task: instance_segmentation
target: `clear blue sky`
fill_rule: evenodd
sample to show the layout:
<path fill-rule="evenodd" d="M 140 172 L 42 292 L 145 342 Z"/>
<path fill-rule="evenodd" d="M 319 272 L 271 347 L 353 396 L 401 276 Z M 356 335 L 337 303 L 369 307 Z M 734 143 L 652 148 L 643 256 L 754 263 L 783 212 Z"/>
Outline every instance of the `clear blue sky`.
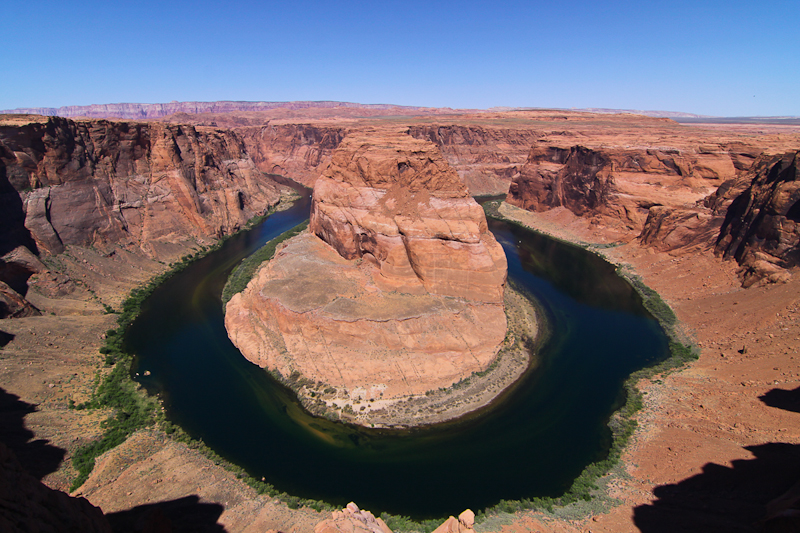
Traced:
<path fill-rule="evenodd" d="M 168 1 L 72 1 L 6 0 L 1 11 L 4 24 L 0 37 L 0 109 L 104 103 L 235 100 L 257 101 L 326 100 L 462 108 L 501 106 L 655 109 L 714 115 L 800 115 L 800 40 L 797 35 L 800 1 L 584 1 L 380 1 Z"/>

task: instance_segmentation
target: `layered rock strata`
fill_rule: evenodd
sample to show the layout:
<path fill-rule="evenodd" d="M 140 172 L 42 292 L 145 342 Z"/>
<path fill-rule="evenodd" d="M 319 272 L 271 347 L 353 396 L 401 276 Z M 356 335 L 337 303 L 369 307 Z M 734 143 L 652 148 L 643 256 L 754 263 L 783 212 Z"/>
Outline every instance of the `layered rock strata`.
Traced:
<path fill-rule="evenodd" d="M 312 188 L 316 179 L 330 162 L 333 153 L 346 134 L 346 129 L 342 127 L 304 124 L 270 124 L 265 126 L 253 127 L 238 127 L 235 132 L 243 141 L 247 153 L 252 159 L 257 168 L 264 173 L 291 176 L 294 180 Z"/>
<path fill-rule="evenodd" d="M 636 149 L 618 147 L 592 148 L 576 145 L 568 147 L 542 141 L 532 147 L 526 164 L 511 184 L 507 198 L 509 204 L 541 213 L 558 207 L 590 220 L 596 227 L 616 228 L 620 240 L 628 241 L 637 236 L 642 245 L 680 254 L 712 249 L 720 256 L 740 262 L 743 285 L 749 286 L 760 281 L 783 281 L 789 278 L 788 269 L 798 264 L 800 236 L 796 152 L 779 155 L 762 154 L 747 145 L 731 144 L 725 147 L 700 147 L 691 152 L 656 147 Z"/>
<path fill-rule="evenodd" d="M 502 249 L 488 230 L 482 208 L 470 197 L 468 189 L 431 143 L 399 135 L 387 137 L 354 135 L 347 138 L 341 149 L 334 154 L 331 164 L 315 184 L 309 229 L 333 247 L 346 259 L 363 258 L 378 265 L 381 276 L 377 279 L 388 288 L 397 287 L 408 293 L 454 296 L 480 301 L 500 303 L 506 274 L 506 263 Z"/>
<path fill-rule="evenodd" d="M 1 233 L 3 253 L 21 244 L 48 254 L 61 253 L 66 245 L 99 245 L 113 243 L 140 249 L 153 258 L 169 258 L 171 247 L 181 242 L 216 238 L 237 228 L 278 201 L 280 197 L 278 185 L 263 176 L 245 152 L 243 142 L 234 133 L 208 128 L 148 123 L 111 122 L 102 120 L 75 121 L 54 117 L 24 117 L 6 116 L 0 123 L 0 203 L 7 208 L 1 216 L 9 228 Z"/>
<path fill-rule="evenodd" d="M 309 231 L 288 242 L 256 275 L 246 289 L 228 302 L 225 321 L 230 338 L 250 361 L 295 380 L 319 381 L 347 392 L 330 403 L 341 406 L 354 400 L 381 402 L 448 386 L 491 364 L 505 336 L 506 322 L 502 301 L 507 266 L 502 249 L 487 230 L 484 213 L 433 145 L 401 134 L 367 136 L 346 137 L 316 185 Z"/>
<path fill-rule="evenodd" d="M 666 251 L 675 250 L 693 244 L 710 248 L 719 256 L 736 260 L 741 266 L 740 273 L 744 287 L 761 282 L 779 282 L 788 280 L 791 268 L 800 264 L 800 175 L 799 166 L 800 152 L 788 152 L 781 155 L 760 157 L 749 171 L 736 178 L 727 181 L 695 208 L 652 210 L 640 238 L 643 243 Z"/>
<path fill-rule="evenodd" d="M 543 211 L 562 206 L 579 216 L 597 216 L 615 219 L 633 230 L 641 230 L 652 206 L 691 205 L 709 194 L 724 181 L 736 175 L 737 165 L 744 165 L 727 150 L 708 147 L 689 152 L 666 148 L 630 148 L 616 147 L 592 148 L 579 145 L 568 146 L 549 142 L 538 142 L 531 149 L 527 161 L 510 185 L 507 201 L 513 205 L 535 211 Z"/>
<path fill-rule="evenodd" d="M 412 125 L 409 129 L 409 134 L 416 138 L 431 141 L 437 145 L 448 162 L 458 173 L 462 180 L 474 195 L 487 195 L 506 194 L 511 179 L 519 173 L 519 169 L 525 164 L 530 148 L 544 134 L 534 129 L 517 129 L 471 125 L 445 124 L 447 125 Z"/>

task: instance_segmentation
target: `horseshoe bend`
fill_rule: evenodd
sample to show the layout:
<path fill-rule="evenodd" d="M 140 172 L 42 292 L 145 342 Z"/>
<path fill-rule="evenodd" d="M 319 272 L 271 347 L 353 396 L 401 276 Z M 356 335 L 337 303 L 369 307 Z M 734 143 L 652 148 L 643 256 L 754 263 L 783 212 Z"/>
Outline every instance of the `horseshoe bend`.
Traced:
<path fill-rule="evenodd" d="M 244 354 L 247 325 L 256 361 L 292 380 L 307 408 L 368 425 L 410 425 L 417 414 L 458 416 L 484 404 L 499 385 L 484 382 L 484 394 L 466 394 L 447 405 L 467 382 L 479 390 L 478 380 L 463 378 L 509 361 L 500 374 L 511 377 L 529 361 L 514 358 L 525 330 L 534 331 L 535 314 L 503 282 L 502 264 L 479 210 L 451 180 L 451 166 L 473 194 L 509 194 L 497 212 L 528 226 L 586 247 L 637 274 L 669 304 L 697 341 L 701 356 L 679 372 L 666 372 L 638 382 L 644 405 L 635 417 L 638 426 L 606 490 L 618 501 L 603 511 L 589 511 L 576 521 L 556 519 L 537 510 L 487 510 L 475 520 L 485 530 L 525 531 L 734 530 L 726 526 L 784 519 L 780 507 L 796 506 L 798 430 L 796 406 L 800 328 L 797 242 L 800 235 L 799 126 L 787 124 L 687 124 L 635 115 L 543 110 L 419 115 L 422 110 L 374 110 L 390 117 L 364 118 L 365 109 L 275 110 L 276 115 L 182 114 L 151 121 L 7 115 L 0 118 L 0 338 L 4 402 L 12 408 L 5 427 L 18 430 L 15 454 L 49 441 L 54 455 L 38 465 L 22 452 L 21 466 L 36 473 L 10 508 L 27 509 L 33 487 L 67 490 L 77 477 L 72 460 L 105 438 L 102 423 L 116 407 L 67 408 L 91 403 L 97 376 L 127 374 L 131 359 L 110 357 L 106 350 L 117 341 L 117 317 L 129 292 L 284 201 L 286 190 L 276 174 L 317 187 L 310 231 L 283 245 L 238 298 L 255 306 L 251 322 L 235 329 Z M 152 503 L 203 499 L 185 514 L 218 505 L 218 520 L 228 531 L 247 531 L 254 524 L 280 531 L 311 531 L 323 521 L 347 526 L 360 511 L 333 513 L 290 508 L 281 496 L 258 495 L 229 471 L 163 431 L 170 426 L 152 420 L 97 460 L 88 480 L 77 492 L 107 515 L 136 508 L 147 513 Z M 363 362 L 335 367 L 347 349 L 373 363 L 388 354 L 403 359 L 399 369 L 365 372 Z M 197 365 L 197 351 L 187 350 L 175 374 L 185 378 Z M 218 376 L 212 373 L 209 387 L 184 379 L 214 404 Z M 252 419 L 232 424 L 230 409 L 218 427 L 255 429 Z M 492 470 L 485 462 L 463 462 L 469 477 Z M 446 366 L 459 355 L 474 368 L 458 373 Z M 387 475 L 368 487 L 397 485 L 397 477 Z M 556 278 L 576 278 L 573 268 L 556 268 Z M 38 508 L 26 511 L 34 522 L 49 519 Z M 167 351 L 177 351 L 172 343 L 146 332 Z M 254 441 L 262 455 L 265 441 L 248 436 L 236 442 Z M 292 270 L 316 273 L 308 278 L 291 278 Z M 357 503 L 378 513 L 380 509 L 353 495 Z M 502 469 L 533 483 L 514 466 Z M 174 300 L 190 300 L 188 291 L 176 291 Z M 193 301 L 173 315 L 191 315 Z M 428 336 L 406 334 L 424 326 Z M 356 330 L 363 346 L 346 336 Z M 288 316 L 297 329 L 283 331 Z M 412 351 L 421 359 L 405 367 Z M 16 472 L 7 461 L 0 474 Z M 453 515 L 470 504 L 457 502 Z M 266 304 L 265 287 L 275 292 Z"/>
<path fill-rule="evenodd" d="M 349 135 L 344 139 L 314 187 L 309 229 L 282 246 L 272 260 L 262 265 L 244 291 L 234 296 L 227 305 L 225 323 L 230 338 L 246 358 L 291 383 L 308 408 L 370 426 L 404 426 L 431 423 L 456 417 L 485 405 L 522 374 L 527 364 L 523 338 L 535 337 L 536 319 L 532 308 L 524 313 L 525 319 L 508 338 L 504 299 L 523 300 L 514 294 L 503 297 L 508 267 L 502 248 L 488 230 L 485 214 L 434 144 L 396 131 Z M 470 386 L 443 401 L 441 392 L 475 373 L 484 374 L 471 380 Z M 497 357 L 502 347 L 506 357 Z"/>

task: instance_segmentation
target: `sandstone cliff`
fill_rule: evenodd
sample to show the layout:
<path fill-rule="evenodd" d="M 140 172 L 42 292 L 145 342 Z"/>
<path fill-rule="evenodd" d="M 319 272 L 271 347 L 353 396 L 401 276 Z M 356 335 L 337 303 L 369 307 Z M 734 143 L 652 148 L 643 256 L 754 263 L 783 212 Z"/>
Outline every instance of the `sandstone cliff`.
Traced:
<path fill-rule="evenodd" d="M 513 177 L 517 175 L 524 164 L 531 147 L 544 133 L 532 128 L 518 129 L 472 125 L 449 124 L 447 125 L 414 125 L 409 128 L 409 134 L 416 138 L 430 141 L 436 144 L 449 163 L 458 173 L 464 183 L 474 195 L 488 195 L 505 194 Z"/>
<path fill-rule="evenodd" d="M 788 279 L 787 269 L 798 265 L 799 219 L 796 151 L 780 155 L 761 154 L 760 149 L 740 142 L 696 145 L 691 150 L 660 147 L 633 148 L 617 146 L 587 148 L 579 145 L 567 146 L 550 140 L 536 143 L 531 149 L 528 160 L 510 186 L 506 202 L 532 211 L 543 212 L 559 207 L 591 220 L 596 227 L 616 228 L 619 240 L 630 240 L 635 234 L 643 245 L 675 253 L 687 253 L 713 249 L 720 256 L 737 260 L 742 266 L 742 282 L 747 287 L 760 280 L 781 281 Z"/>
<path fill-rule="evenodd" d="M 735 258 L 743 267 L 742 277 L 746 286 L 764 278 L 773 281 L 785 280 L 789 273 L 785 270 L 800 265 L 800 152 L 791 152 L 778 156 L 764 156 L 757 161 L 750 172 L 741 178 L 725 184 L 707 203 L 717 216 L 724 218 L 714 252 L 728 258 Z"/>
<path fill-rule="evenodd" d="M 380 265 L 381 281 L 406 292 L 439 294 L 497 303 L 502 301 L 502 289 L 506 273 L 505 257 L 500 247 L 488 231 L 483 210 L 470 196 L 468 189 L 431 144 L 399 135 L 382 138 L 377 135 L 354 135 L 348 137 L 334 156 L 331 165 L 316 182 L 309 229 L 333 247 L 346 259 L 364 258 Z"/>
<path fill-rule="evenodd" d="M 364 399 L 363 411 L 381 408 L 383 402 L 448 386 L 474 372 L 486 369 L 494 358 L 505 335 L 506 321 L 502 302 L 507 263 L 501 247 L 488 231 L 483 211 L 433 145 L 402 134 L 373 133 L 369 136 L 347 136 L 316 184 L 309 232 L 289 241 L 256 275 L 244 292 L 234 296 L 228 304 L 225 321 L 230 338 L 250 361 L 298 381 L 304 379 L 331 385 L 343 393 L 329 400 L 328 407 L 351 405 Z"/>
<path fill-rule="evenodd" d="M 245 152 L 241 140 L 230 132 L 182 126 L 100 121 L 74 121 L 58 118 L 31 117 L 25 124 L 0 122 L 0 187 L 4 205 L 12 208 L 3 214 L 10 231 L 3 231 L 6 248 L 30 244 L 31 237 L 40 252 L 58 254 L 69 244 L 87 245 L 114 243 L 140 249 L 152 257 L 170 257 L 169 247 L 177 242 L 218 237 L 239 227 L 252 217 L 262 213 L 279 199 L 279 188 L 259 172 Z"/>
<path fill-rule="evenodd" d="M 539 142 L 532 147 L 526 164 L 511 184 L 507 201 L 513 205 L 535 211 L 544 211 L 562 205 L 578 216 L 606 216 L 620 221 L 630 229 L 637 231 L 641 229 L 651 207 L 692 204 L 709 194 L 722 182 L 736 176 L 736 165 L 729 152 L 721 147 L 700 147 L 690 152 L 666 148 L 585 147 L 580 145 L 567 146 L 550 142 Z"/>
<path fill-rule="evenodd" d="M 311 188 L 323 169 L 327 166 L 333 153 L 348 130 L 342 127 L 304 124 L 271 124 L 266 126 L 236 128 L 236 134 L 242 138 L 247 153 L 252 159 L 259 170 L 265 173 L 287 176 Z"/>
<path fill-rule="evenodd" d="M 695 206 L 684 208 L 652 208 L 640 237 L 641 243 L 667 251 L 690 247 L 713 248 L 716 254 L 724 258 L 734 259 L 742 266 L 740 273 L 744 287 L 750 286 L 761 281 L 770 282 L 786 281 L 790 275 L 788 270 L 800 264 L 800 186 L 798 167 L 798 152 L 790 152 L 780 155 L 765 155 L 760 157 L 749 171 L 724 183 L 711 195 Z"/>

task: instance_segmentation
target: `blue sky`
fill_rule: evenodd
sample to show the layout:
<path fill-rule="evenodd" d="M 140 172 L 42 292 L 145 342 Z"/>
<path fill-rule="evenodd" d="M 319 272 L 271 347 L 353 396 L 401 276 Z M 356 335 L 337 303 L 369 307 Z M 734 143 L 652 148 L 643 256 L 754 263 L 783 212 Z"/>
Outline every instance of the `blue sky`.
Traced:
<path fill-rule="evenodd" d="M 461 108 L 502 106 L 580 108 L 593 107 L 679 111 L 720 116 L 757 115 L 800 115 L 800 43 L 796 31 L 800 1 L 730 1 L 544 2 L 329 1 L 232 2 L 141 0 L 127 2 L 7 0 L 2 7 L 0 109 L 104 103 L 235 100 L 257 101 L 324 100 Z"/>

